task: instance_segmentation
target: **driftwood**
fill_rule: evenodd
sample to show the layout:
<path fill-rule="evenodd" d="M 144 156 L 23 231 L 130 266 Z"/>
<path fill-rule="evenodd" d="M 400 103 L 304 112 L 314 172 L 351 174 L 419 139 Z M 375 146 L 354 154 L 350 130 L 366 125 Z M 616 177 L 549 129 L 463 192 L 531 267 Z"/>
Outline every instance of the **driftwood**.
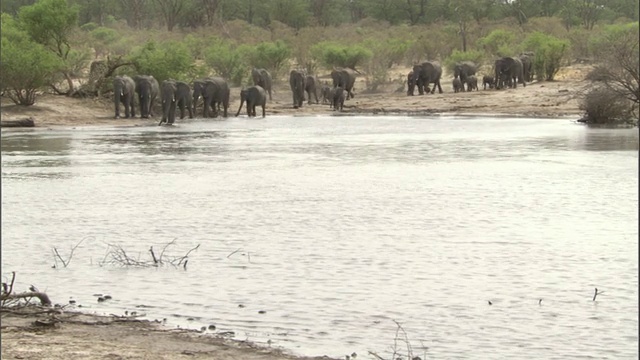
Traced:
<path fill-rule="evenodd" d="M 24 292 L 17 294 L 4 294 L 0 295 L 0 301 L 10 300 L 17 299 L 26 299 L 36 297 L 38 298 L 43 306 L 51 306 L 52 304 L 50 299 L 45 293 L 41 292 Z"/>
<path fill-rule="evenodd" d="M 33 117 L 32 117 L 27 118 L 14 120 L 4 120 L 0 121 L 0 127 L 34 127 L 35 123 Z"/>

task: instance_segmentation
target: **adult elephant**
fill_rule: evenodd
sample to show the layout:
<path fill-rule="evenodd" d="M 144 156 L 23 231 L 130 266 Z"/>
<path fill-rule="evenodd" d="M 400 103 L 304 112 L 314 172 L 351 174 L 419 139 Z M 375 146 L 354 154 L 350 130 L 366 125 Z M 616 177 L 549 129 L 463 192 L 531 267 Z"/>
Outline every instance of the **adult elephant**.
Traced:
<path fill-rule="evenodd" d="M 347 92 L 346 99 L 354 98 L 353 89 L 355 83 L 356 73 L 354 69 L 348 68 L 341 68 L 339 69 L 334 69 L 331 74 L 332 79 L 334 88 L 341 87 Z"/>
<path fill-rule="evenodd" d="M 246 101 L 247 113 L 248 117 L 256 117 L 256 106 L 261 106 L 262 110 L 262 117 L 265 118 L 266 96 L 266 91 L 261 87 L 256 85 L 250 87 L 246 89 L 241 90 L 240 95 L 240 99 L 241 101 L 240 106 L 235 116 L 237 117 L 239 115 L 243 105 Z"/>
<path fill-rule="evenodd" d="M 115 117 L 116 119 L 120 117 L 120 101 L 124 105 L 125 118 L 135 117 L 135 106 L 134 102 L 136 85 L 133 79 L 126 75 L 121 76 L 116 76 L 113 81 L 114 100 L 115 108 Z"/>
<path fill-rule="evenodd" d="M 269 96 L 269 100 L 272 100 L 272 78 L 270 73 L 265 69 L 261 69 L 253 68 L 251 74 L 254 86 L 259 86 L 263 88 L 267 92 Z"/>
<path fill-rule="evenodd" d="M 525 82 L 531 82 L 533 79 L 532 72 L 533 74 L 533 58 L 527 54 L 523 53 L 519 55 L 519 58 L 522 63 L 523 71 L 523 78 Z"/>
<path fill-rule="evenodd" d="M 217 117 L 222 106 L 223 117 L 227 118 L 230 98 L 230 89 L 226 80 L 220 77 L 213 77 L 200 80 L 195 80 L 193 88 L 193 112 L 196 113 L 196 105 L 199 98 L 203 97 L 203 117 L 209 117 L 209 110 L 211 109 L 213 117 Z"/>
<path fill-rule="evenodd" d="M 433 94 L 437 85 L 440 94 L 443 92 L 440 84 L 440 80 L 442 75 L 442 69 L 439 63 L 434 61 L 427 61 L 420 64 L 414 65 L 413 70 L 413 79 L 420 95 L 423 95 L 425 92 Z M 429 90 L 429 84 L 434 83 L 433 89 Z"/>
<path fill-rule="evenodd" d="M 135 90 L 138 95 L 139 100 L 141 117 L 144 118 L 148 118 L 153 115 L 153 107 L 155 100 L 159 95 L 160 90 L 158 82 L 153 76 L 149 75 L 138 75 L 133 78 L 135 82 L 136 86 Z"/>
<path fill-rule="evenodd" d="M 306 78 L 305 74 L 301 71 L 297 70 L 292 70 L 290 73 L 289 81 L 291 89 L 293 96 L 293 107 L 296 108 L 302 107 L 304 99 L 305 86 Z"/>
<path fill-rule="evenodd" d="M 172 125 L 175 121 L 176 113 L 176 100 L 177 86 L 175 81 L 171 80 L 166 80 L 162 82 L 162 83 L 160 88 L 161 92 L 162 118 L 158 125 L 166 122 L 168 125 Z"/>
<path fill-rule="evenodd" d="M 312 94 L 315 99 L 315 103 L 318 104 L 319 102 L 317 92 L 317 82 L 314 76 L 310 75 L 307 75 L 305 81 L 305 91 L 307 94 L 308 100 L 308 104 L 312 104 Z"/>
<path fill-rule="evenodd" d="M 188 84 L 184 82 L 180 81 L 176 81 L 176 105 L 180 110 L 180 119 L 183 119 L 185 116 L 185 109 L 187 109 L 189 114 L 189 118 L 193 118 L 192 99 L 192 95 L 191 90 Z"/>
<path fill-rule="evenodd" d="M 495 73 L 496 89 L 502 89 L 505 85 L 509 87 L 517 88 L 517 83 L 519 82 L 526 86 L 526 82 L 524 82 L 522 61 L 517 57 L 504 57 L 495 61 Z"/>
<path fill-rule="evenodd" d="M 455 64 L 454 69 L 454 78 L 460 78 L 463 88 L 462 90 L 464 91 L 464 85 L 468 83 L 468 77 L 475 75 L 477 70 L 477 66 L 474 62 L 468 61 L 462 61 L 464 62 L 459 62 Z M 471 91 L 467 85 L 466 91 Z"/>

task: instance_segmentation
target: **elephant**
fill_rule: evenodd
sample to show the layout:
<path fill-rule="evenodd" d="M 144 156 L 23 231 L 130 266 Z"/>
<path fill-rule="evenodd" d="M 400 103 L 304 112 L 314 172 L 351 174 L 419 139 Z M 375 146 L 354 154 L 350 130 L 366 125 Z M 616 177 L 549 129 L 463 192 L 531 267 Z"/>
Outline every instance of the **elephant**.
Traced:
<path fill-rule="evenodd" d="M 272 100 L 272 78 L 270 73 L 265 69 L 261 69 L 253 68 L 251 74 L 254 85 L 261 87 L 268 92 L 269 96 L 269 100 Z"/>
<path fill-rule="evenodd" d="M 486 90 L 488 85 L 490 90 L 491 89 L 495 86 L 494 79 L 492 76 L 485 75 L 484 77 L 483 75 L 483 89 Z"/>
<path fill-rule="evenodd" d="M 230 89 L 226 80 L 220 77 L 212 77 L 194 81 L 193 92 L 193 112 L 196 113 L 196 103 L 201 95 L 203 99 L 203 117 L 209 117 L 209 109 L 211 109 L 214 117 L 218 116 L 221 105 L 223 109 L 223 116 L 227 118 L 230 98 Z"/>
<path fill-rule="evenodd" d="M 171 80 L 166 80 L 162 82 L 160 90 L 161 90 L 162 119 L 158 125 L 160 125 L 165 122 L 169 125 L 171 125 L 175 122 L 176 112 L 176 100 L 177 86 L 175 81 Z"/>
<path fill-rule="evenodd" d="M 478 91 L 478 81 L 476 76 L 474 75 L 472 75 L 467 77 L 467 91 L 471 91 L 475 90 Z"/>
<path fill-rule="evenodd" d="M 306 76 L 305 89 L 305 90 L 308 96 L 308 104 L 312 104 L 312 94 L 315 99 L 315 103 L 317 104 L 319 103 L 318 98 L 317 92 L 317 88 L 316 86 L 317 82 L 314 76 L 308 75 Z"/>
<path fill-rule="evenodd" d="M 340 110 L 338 111 L 343 111 L 343 109 L 345 98 L 345 92 L 347 91 L 340 86 L 333 88 L 331 94 L 331 106 L 334 111 Z"/>
<path fill-rule="evenodd" d="M 533 74 L 533 57 L 532 57 L 527 54 L 523 53 L 519 55 L 519 59 L 521 60 L 523 69 L 523 78 L 525 82 L 531 82 L 533 79 L 532 72 Z"/>
<path fill-rule="evenodd" d="M 262 117 L 265 117 L 266 96 L 266 92 L 261 86 L 255 85 L 242 90 L 241 90 L 240 94 L 241 102 L 238 111 L 235 116 L 237 117 L 239 114 L 245 101 L 247 105 L 247 113 L 248 117 L 256 117 L 256 106 L 258 105 L 262 107 Z"/>
<path fill-rule="evenodd" d="M 499 89 L 503 88 L 505 84 L 510 87 L 517 88 L 517 83 L 519 82 L 526 86 L 526 81 L 524 83 L 522 61 L 517 57 L 504 57 L 495 61 L 495 74 L 496 88 Z"/>
<path fill-rule="evenodd" d="M 135 106 L 134 102 L 136 85 L 133 79 L 128 76 L 125 75 L 121 76 L 116 76 L 113 81 L 114 100 L 115 108 L 115 117 L 116 119 L 120 117 L 120 102 L 123 102 L 125 114 L 125 118 L 135 117 Z"/>
<path fill-rule="evenodd" d="M 425 91 L 425 87 L 427 93 L 434 93 L 437 85 L 440 94 L 443 92 L 440 84 L 440 80 L 442 73 L 442 69 L 439 63 L 434 61 L 427 61 L 420 64 L 414 65 L 413 70 L 413 79 L 418 89 L 420 95 L 423 95 Z M 429 83 L 433 83 L 434 85 L 433 89 L 429 91 Z"/>
<path fill-rule="evenodd" d="M 454 78 L 452 84 L 454 92 L 455 93 L 457 93 L 464 90 L 462 82 L 458 77 Z"/>
<path fill-rule="evenodd" d="M 323 85 L 321 89 L 321 93 L 322 101 L 323 104 L 331 103 L 331 87 L 327 85 Z"/>
<path fill-rule="evenodd" d="M 455 64 L 454 69 L 454 79 L 459 77 L 463 86 L 468 83 L 467 78 L 470 76 L 475 75 L 477 70 L 477 65 L 473 62 L 469 61 L 460 62 Z M 467 91 L 471 91 L 467 85 Z"/>
<path fill-rule="evenodd" d="M 188 84 L 184 82 L 180 81 L 176 81 L 176 88 L 177 86 L 176 95 L 176 105 L 180 110 L 180 119 L 183 119 L 185 116 L 185 107 L 188 111 L 190 119 L 194 117 L 192 106 L 192 95 L 191 90 Z"/>
<path fill-rule="evenodd" d="M 293 107 L 297 109 L 302 106 L 304 99 L 304 95 L 306 83 L 306 76 L 303 71 L 295 70 L 291 70 L 289 80 L 290 85 L 293 96 Z"/>
<path fill-rule="evenodd" d="M 353 89 L 355 83 L 356 73 L 354 69 L 348 68 L 341 68 L 339 69 L 335 69 L 331 72 L 331 76 L 333 81 L 333 88 L 341 87 L 347 92 L 346 99 L 354 98 Z"/>
<path fill-rule="evenodd" d="M 155 100 L 158 96 L 160 92 L 159 85 L 157 81 L 153 76 L 149 75 L 136 75 L 134 79 L 136 86 L 136 91 L 138 94 L 141 116 L 143 118 L 148 118 L 153 115 L 153 107 Z"/>
<path fill-rule="evenodd" d="M 415 89 L 415 85 L 416 85 L 414 80 L 413 77 L 414 74 L 413 71 L 410 71 L 407 75 L 407 87 L 408 85 L 407 95 L 409 96 L 413 95 Z"/>

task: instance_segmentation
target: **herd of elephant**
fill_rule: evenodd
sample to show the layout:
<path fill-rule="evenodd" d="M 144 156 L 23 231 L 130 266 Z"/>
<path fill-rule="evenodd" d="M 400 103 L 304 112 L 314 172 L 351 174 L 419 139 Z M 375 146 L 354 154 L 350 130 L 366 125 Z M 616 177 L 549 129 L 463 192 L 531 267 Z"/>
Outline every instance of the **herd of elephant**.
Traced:
<path fill-rule="evenodd" d="M 495 61 L 494 66 L 494 75 L 483 75 L 482 82 L 483 89 L 491 88 L 500 89 L 507 87 L 516 89 L 518 82 L 524 86 L 533 80 L 533 65 L 532 61 L 534 54 L 529 52 L 511 57 L 503 57 Z M 439 93 L 443 93 L 440 81 L 442 74 L 442 69 L 439 63 L 434 61 L 427 61 L 420 64 L 414 65 L 413 69 L 407 74 L 407 80 L 408 88 L 407 95 L 414 95 L 415 88 L 417 87 L 419 94 L 429 93 L 433 94 L 437 86 Z M 477 65 L 469 60 L 455 64 L 454 70 L 454 77 L 452 84 L 454 92 L 479 90 L 478 85 L 478 80 L 476 76 L 477 69 Z M 433 88 L 429 89 L 429 84 L 433 84 Z"/>
<path fill-rule="evenodd" d="M 124 75 L 115 77 L 113 81 L 115 112 L 115 118 L 120 118 L 120 102 L 124 107 L 125 118 L 136 117 L 135 100 L 137 94 L 141 118 L 148 118 L 153 115 L 153 107 L 157 100 L 161 102 L 162 116 L 159 125 L 164 123 L 171 125 L 176 121 L 176 109 L 180 109 L 180 119 L 184 118 L 188 110 L 189 119 L 195 117 L 197 101 L 202 97 L 203 101 L 203 117 L 218 117 L 221 112 L 223 117 L 227 117 L 230 98 L 230 88 L 226 80 L 220 77 L 211 77 L 194 81 L 192 86 L 182 81 L 166 80 L 161 84 L 151 75 L 138 75 L 131 77 Z M 254 85 L 240 91 L 240 106 L 236 114 L 238 116 L 245 102 L 247 109 L 247 116 L 256 117 L 256 107 L 260 106 L 264 118 L 267 99 L 272 100 L 272 77 L 267 70 L 254 68 L 251 73 Z M 344 101 L 354 96 L 352 91 L 355 80 L 355 71 L 351 69 L 337 69 L 332 72 L 333 86 L 323 85 L 321 91 L 323 103 L 327 103 L 335 110 L 343 110 Z M 293 108 L 301 107 L 305 99 L 305 91 L 308 95 L 308 103 L 312 104 L 312 94 L 318 104 L 317 86 L 319 83 L 314 76 L 306 75 L 304 71 L 292 70 L 290 74 L 290 84 L 293 95 Z"/>

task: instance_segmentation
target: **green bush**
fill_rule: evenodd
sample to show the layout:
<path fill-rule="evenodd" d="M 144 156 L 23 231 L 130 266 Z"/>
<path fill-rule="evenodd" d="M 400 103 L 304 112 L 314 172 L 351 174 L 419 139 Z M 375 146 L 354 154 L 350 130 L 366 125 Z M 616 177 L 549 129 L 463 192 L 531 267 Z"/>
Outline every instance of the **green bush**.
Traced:
<path fill-rule="evenodd" d="M 560 68 L 565 57 L 569 54 L 570 44 L 568 40 L 563 40 L 541 32 L 536 31 L 528 36 L 521 45 L 521 48 L 526 49 L 535 53 L 533 61 L 534 72 L 538 81 L 552 81 Z"/>
<path fill-rule="evenodd" d="M 483 53 L 480 51 L 475 51 L 473 50 L 464 52 L 456 50 L 454 50 L 451 54 L 444 62 L 444 68 L 450 73 L 454 73 L 454 68 L 457 63 L 465 61 L 469 61 L 473 62 L 478 66 L 482 63 L 483 57 Z"/>
<path fill-rule="evenodd" d="M 62 60 L 42 45 L 33 41 L 26 32 L 20 30 L 13 18 L 7 14 L 1 14 L 2 30 L 0 61 L 0 87 L 14 103 L 22 105 L 31 105 L 35 103 L 37 90 L 52 83 L 53 75 L 63 67 Z"/>
<path fill-rule="evenodd" d="M 244 46 L 239 49 L 245 55 L 250 67 L 263 68 L 270 72 L 275 83 L 289 68 L 285 69 L 285 65 L 287 65 L 291 55 L 291 50 L 287 44 L 280 40 L 273 42 L 262 42 L 253 47 Z"/>
<path fill-rule="evenodd" d="M 513 32 L 501 29 L 497 29 L 488 34 L 488 35 L 477 40 L 477 46 L 482 48 L 488 56 L 495 57 L 513 56 L 516 52 L 515 48 L 516 42 L 516 37 Z"/>
<path fill-rule="evenodd" d="M 413 42 L 411 41 L 396 39 L 388 39 L 381 41 L 378 39 L 370 39 L 362 43 L 362 47 L 371 50 L 372 56 L 366 64 L 366 82 L 368 90 L 375 91 L 379 85 L 386 83 L 388 80 L 389 69 L 394 65 L 400 64 L 404 58 L 408 49 L 409 49 Z"/>
<path fill-rule="evenodd" d="M 238 86 L 242 84 L 242 81 L 248 72 L 248 65 L 247 65 L 241 50 L 238 50 L 232 43 L 223 40 L 217 39 L 214 44 L 205 49 L 204 54 L 205 63 L 211 68 L 220 76 L 226 79 L 233 85 Z"/>
<path fill-rule="evenodd" d="M 146 43 L 143 47 L 133 51 L 131 58 L 139 74 L 154 76 L 159 83 L 167 79 L 184 80 L 190 80 L 194 69 L 194 61 L 187 46 L 179 42 L 173 41 L 164 42 L 160 44 L 151 41 Z"/>
<path fill-rule="evenodd" d="M 321 65 L 328 69 L 335 67 L 347 67 L 355 69 L 361 65 L 363 65 L 372 58 L 373 52 L 362 45 L 348 46 L 341 45 L 337 43 L 328 41 L 324 41 L 314 45 L 311 49 L 312 57 L 318 60 Z"/>

